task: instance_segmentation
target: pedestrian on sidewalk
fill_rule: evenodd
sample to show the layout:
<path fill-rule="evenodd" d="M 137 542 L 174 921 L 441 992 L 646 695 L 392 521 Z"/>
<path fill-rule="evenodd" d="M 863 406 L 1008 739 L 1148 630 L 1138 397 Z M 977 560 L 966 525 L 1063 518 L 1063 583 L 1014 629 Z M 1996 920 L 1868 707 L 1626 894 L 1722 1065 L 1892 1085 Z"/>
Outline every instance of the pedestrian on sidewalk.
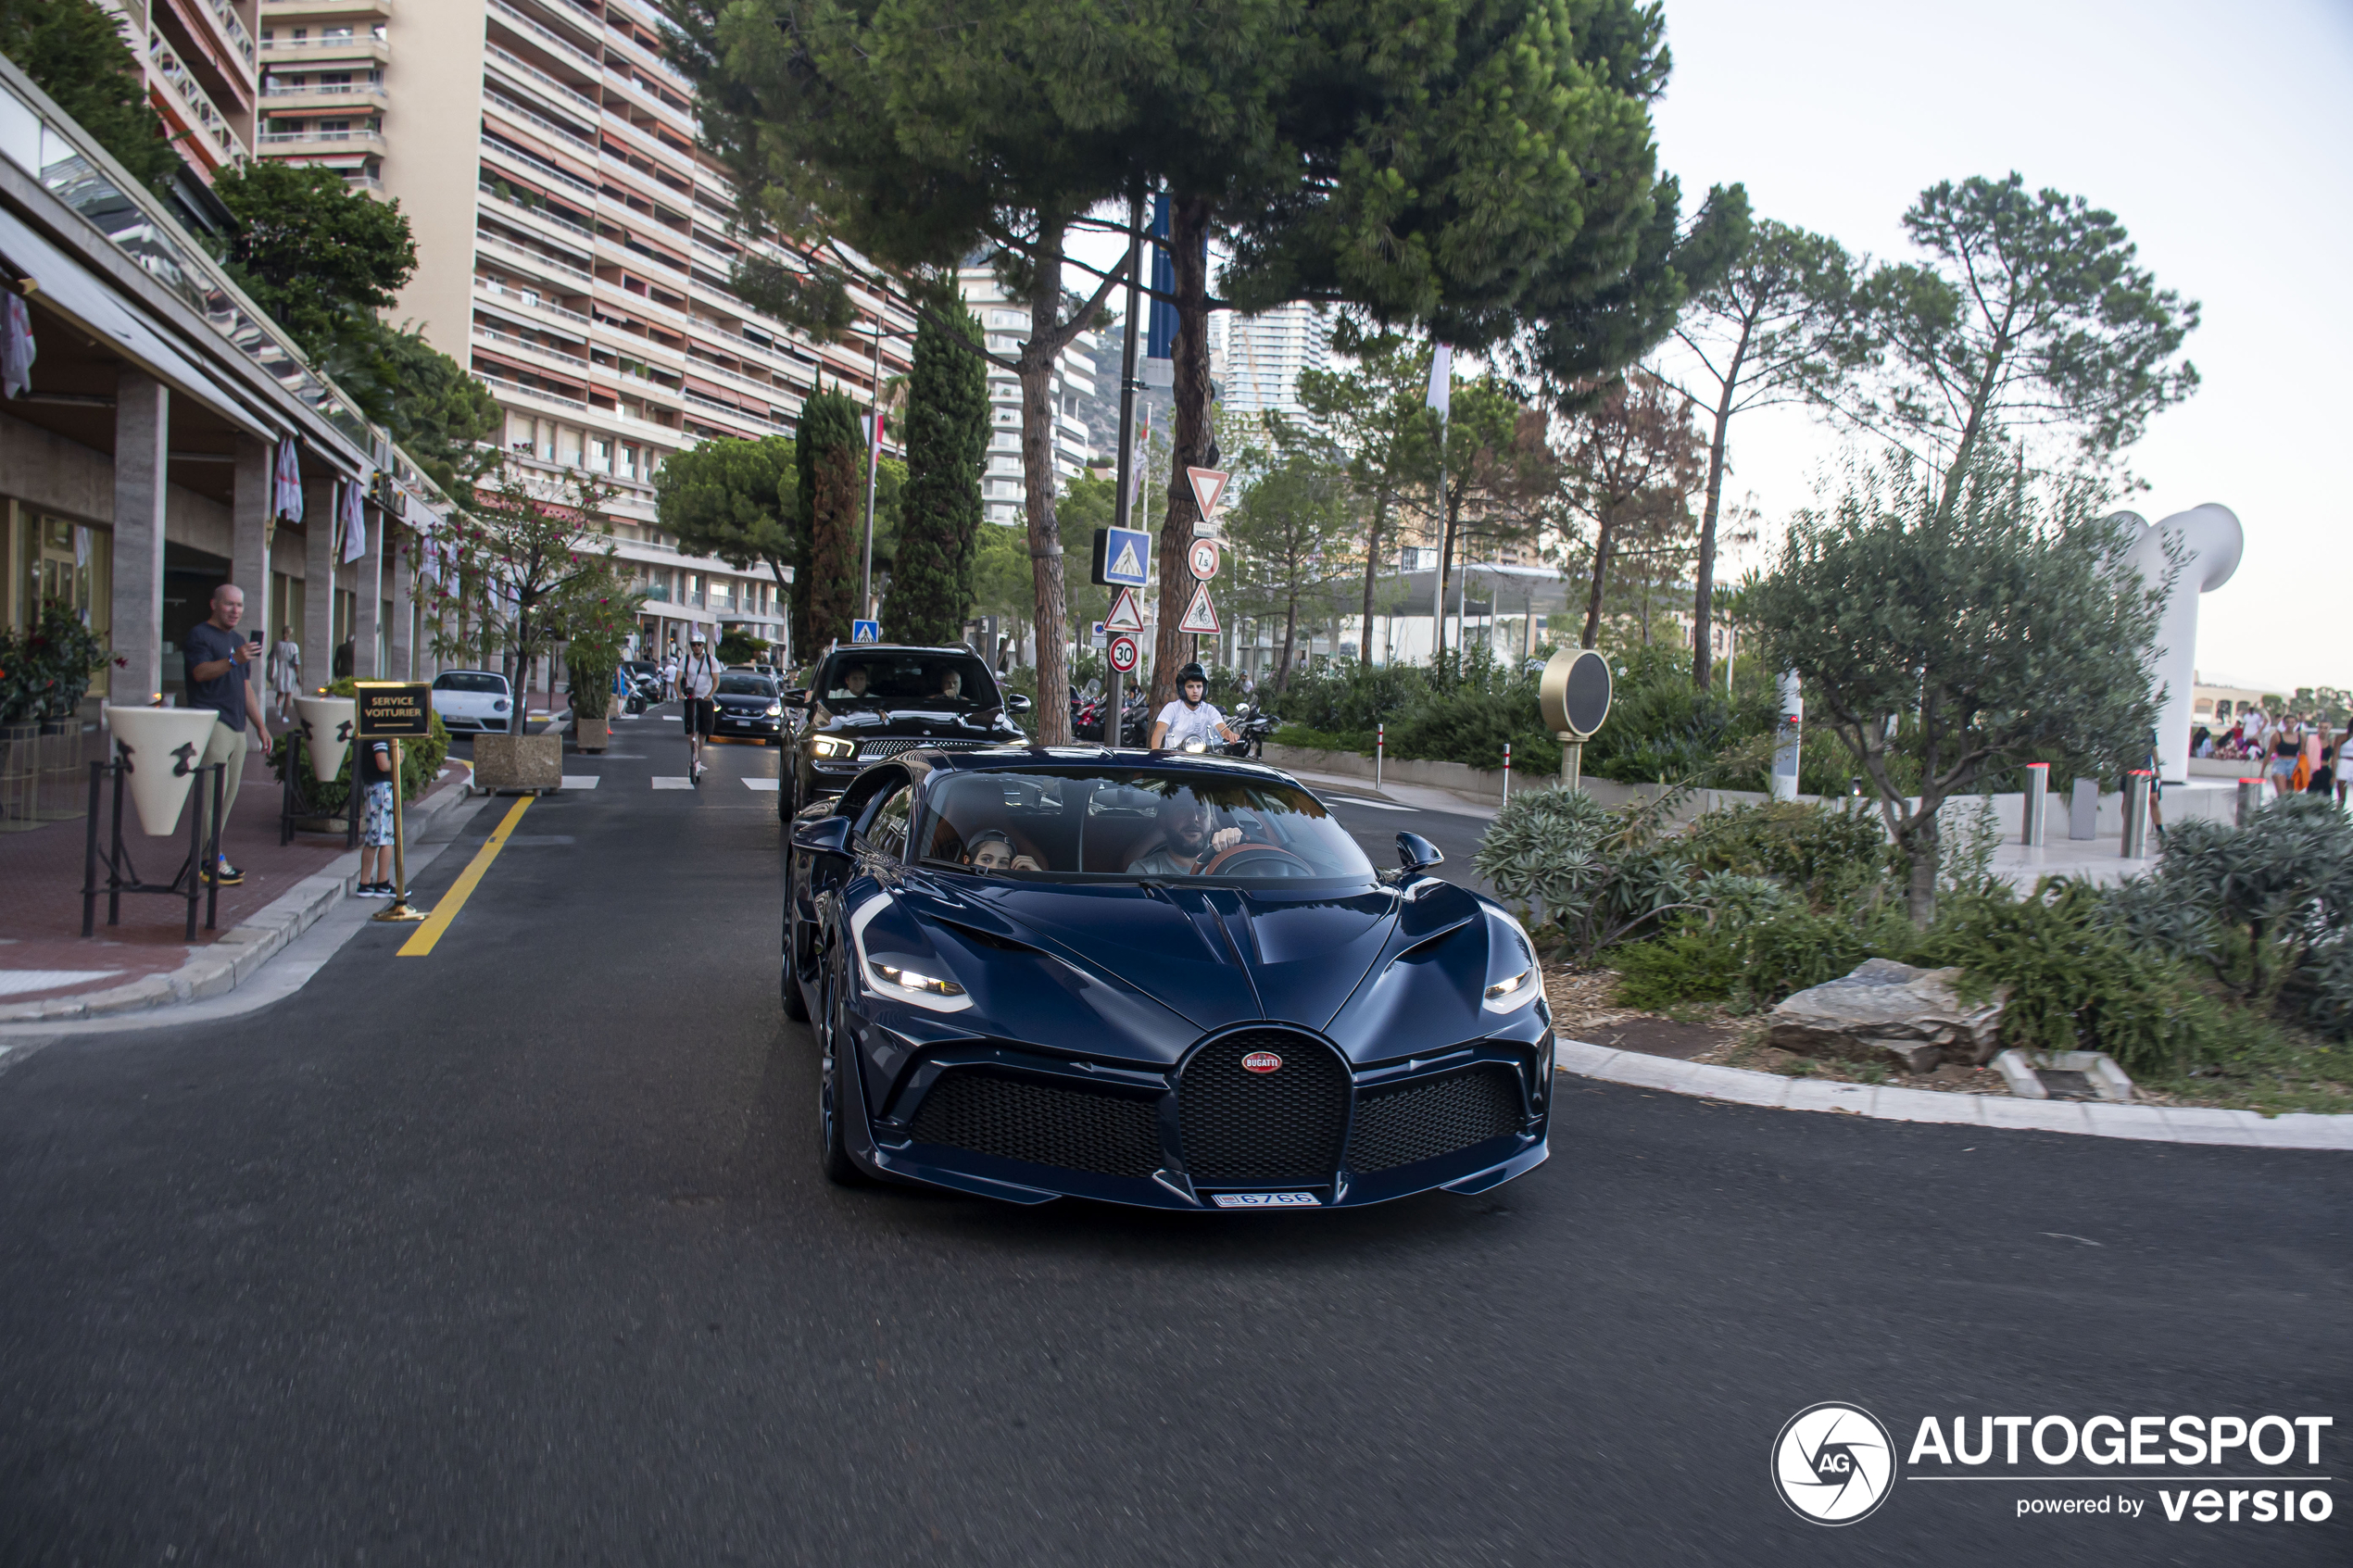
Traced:
<path fill-rule="evenodd" d="M 299 644 L 294 640 L 290 626 L 282 624 L 281 635 L 271 655 L 271 688 L 276 697 L 272 714 L 281 725 L 292 723 L 292 700 L 300 690 L 301 653 Z"/>
<path fill-rule="evenodd" d="M 698 629 L 692 635 L 689 653 L 679 668 L 677 677 L 683 723 L 690 749 L 690 779 L 698 782 L 708 767 L 703 756 L 716 719 L 713 696 L 719 666 L 709 650 L 706 634 Z"/>
<path fill-rule="evenodd" d="M 2299 749 L 2298 744 L 2284 721 L 2279 726 L 2271 732 L 2271 756 L 2269 772 L 2275 790 L 2275 799 L 2289 793 L 2290 782 L 2296 768 Z"/>
<path fill-rule="evenodd" d="M 395 830 L 394 774 L 390 742 L 375 738 L 362 749 L 355 771 L 355 787 L 362 788 L 359 878 L 354 897 L 391 898 L 396 895 L 392 881 Z"/>
<path fill-rule="evenodd" d="M 251 740 L 258 738 L 266 751 L 269 741 L 257 664 L 258 638 L 248 641 L 235 634 L 245 608 L 245 596 L 238 585 L 224 583 L 212 592 L 209 619 L 190 629 L 182 640 L 186 707 L 212 710 L 216 720 L 198 766 L 226 763 L 221 794 L 221 820 L 229 821 L 239 791 L 245 755 Z M 210 873 L 221 886 L 242 883 L 244 873 L 218 854 Z M 255 729 L 249 735 L 246 727 L 249 718 Z"/>

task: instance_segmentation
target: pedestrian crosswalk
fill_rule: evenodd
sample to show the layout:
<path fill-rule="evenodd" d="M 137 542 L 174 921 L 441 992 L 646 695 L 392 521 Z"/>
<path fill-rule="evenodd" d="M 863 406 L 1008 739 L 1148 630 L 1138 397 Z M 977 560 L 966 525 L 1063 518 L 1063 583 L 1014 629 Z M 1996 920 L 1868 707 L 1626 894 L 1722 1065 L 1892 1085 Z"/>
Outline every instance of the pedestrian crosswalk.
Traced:
<path fill-rule="evenodd" d="M 689 790 L 696 787 L 693 780 L 686 776 L 657 776 L 650 779 L 651 788 L 658 790 Z M 737 780 L 749 791 L 774 793 L 780 789 L 780 781 L 774 778 L 748 777 Z M 573 782 L 567 777 L 567 784 Z"/>

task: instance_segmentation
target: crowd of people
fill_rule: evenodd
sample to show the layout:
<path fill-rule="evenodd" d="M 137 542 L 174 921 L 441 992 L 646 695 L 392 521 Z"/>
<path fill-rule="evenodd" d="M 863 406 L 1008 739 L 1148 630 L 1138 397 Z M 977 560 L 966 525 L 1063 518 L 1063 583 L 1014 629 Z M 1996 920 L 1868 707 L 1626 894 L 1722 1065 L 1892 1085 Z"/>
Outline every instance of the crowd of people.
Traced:
<path fill-rule="evenodd" d="M 2197 758 L 2249 761 L 2271 783 L 2276 796 L 2306 792 L 2334 797 L 2341 806 L 2353 786 L 2353 768 L 2339 767 L 2337 759 L 2353 735 L 2353 720 L 2343 726 L 2333 726 L 2324 715 L 2268 714 L 2259 708 L 2240 712 L 2226 731 L 2201 724 L 2192 735 L 2192 754 Z"/>

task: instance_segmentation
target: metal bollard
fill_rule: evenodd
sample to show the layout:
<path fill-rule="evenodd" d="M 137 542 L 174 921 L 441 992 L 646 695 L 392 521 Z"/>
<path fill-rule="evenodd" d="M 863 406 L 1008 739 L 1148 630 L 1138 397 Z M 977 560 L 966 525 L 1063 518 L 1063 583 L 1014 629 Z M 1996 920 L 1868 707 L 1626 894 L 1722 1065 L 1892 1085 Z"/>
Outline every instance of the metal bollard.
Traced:
<path fill-rule="evenodd" d="M 1504 804 L 1508 805 L 1511 778 L 1511 745 L 1507 740 L 1503 746 L 1504 764 L 1503 768 L 1502 798 Z"/>
<path fill-rule="evenodd" d="M 2035 763 L 2027 765 L 2022 814 L 2022 842 L 2026 847 L 2042 847 L 2046 844 L 2049 798 L 2048 791 L 2049 763 Z"/>
<path fill-rule="evenodd" d="M 2097 835 L 2098 785 L 2096 780 L 2080 776 L 2074 780 L 2070 803 L 2069 838 L 2074 841 L 2088 841 L 2095 839 Z"/>
<path fill-rule="evenodd" d="M 1375 777 L 1376 793 L 1379 791 L 1381 784 L 1382 763 L 1385 753 L 1385 721 L 1378 721 L 1377 727 L 1376 772 Z"/>
<path fill-rule="evenodd" d="M 2124 783 L 2121 858 L 2129 859 L 2147 859 L 2147 835 L 2150 791 L 2153 776 L 2149 770 L 2133 770 L 2127 773 Z"/>
<path fill-rule="evenodd" d="M 2237 781 L 2235 824 L 2241 827 L 2246 826 L 2264 803 L 2265 781 L 2259 777 L 2243 777 Z"/>

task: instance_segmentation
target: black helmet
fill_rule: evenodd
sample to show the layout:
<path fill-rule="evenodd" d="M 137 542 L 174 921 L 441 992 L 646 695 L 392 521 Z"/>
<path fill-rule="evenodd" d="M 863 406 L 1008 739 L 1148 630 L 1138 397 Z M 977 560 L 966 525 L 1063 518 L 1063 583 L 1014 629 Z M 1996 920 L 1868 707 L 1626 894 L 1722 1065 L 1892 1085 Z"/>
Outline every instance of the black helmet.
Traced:
<path fill-rule="evenodd" d="M 1207 676 L 1203 667 L 1197 661 L 1187 663 L 1177 673 L 1177 681 L 1180 687 L 1188 682 L 1199 681 L 1207 684 Z"/>

